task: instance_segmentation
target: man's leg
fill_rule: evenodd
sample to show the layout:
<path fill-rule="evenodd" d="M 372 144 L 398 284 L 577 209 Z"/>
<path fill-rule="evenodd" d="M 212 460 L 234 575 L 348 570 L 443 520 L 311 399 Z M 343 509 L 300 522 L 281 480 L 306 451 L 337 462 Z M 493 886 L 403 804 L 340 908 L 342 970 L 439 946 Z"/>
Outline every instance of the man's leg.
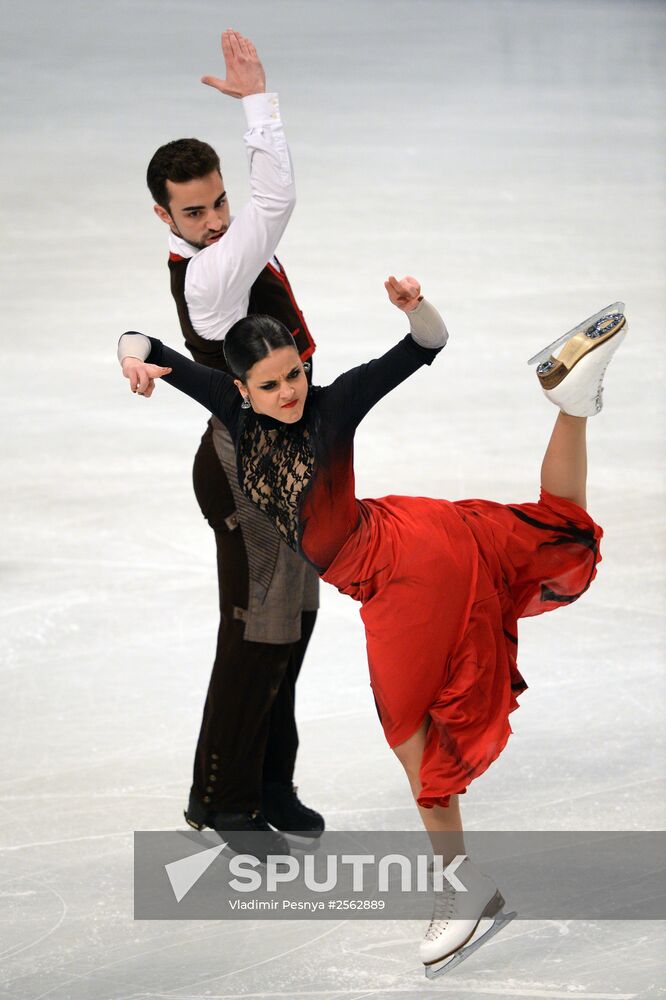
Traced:
<path fill-rule="evenodd" d="M 324 818 L 319 813 L 300 802 L 293 784 L 293 778 L 297 751 L 299 742 L 295 718 L 295 686 L 315 623 L 317 611 L 302 612 L 301 621 L 301 639 L 290 646 L 290 653 L 285 674 L 276 697 L 271 707 L 269 731 L 264 758 L 263 777 L 262 811 L 270 823 L 279 829 L 299 831 L 307 837 L 318 836 L 325 828 Z"/>
<path fill-rule="evenodd" d="M 303 612 L 301 619 L 301 639 L 290 646 L 290 651 L 285 673 L 277 695 L 271 707 L 269 729 L 264 758 L 263 775 L 264 783 L 271 782 L 291 783 L 293 778 L 297 751 L 299 742 L 295 716 L 295 687 L 315 623 L 317 611 Z"/>
<path fill-rule="evenodd" d="M 194 765 L 193 793 L 207 806 L 226 812 L 250 812 L 261 807 L 263 759 L 269 727 L 270 710 L 288 666 L 291 645 L 247 642 L 243 639 L 244 625 L 241 615 L 248 602 L 248 567 L 244 541 L 234 515 L 234 501 L 228 481 L 214 448 L 210 426 L 203 437 L 194 464 L 195 490 L 202 512 L 215 532 L 216 539 L 221 616 L 215 660 L 206 701 Z"/>

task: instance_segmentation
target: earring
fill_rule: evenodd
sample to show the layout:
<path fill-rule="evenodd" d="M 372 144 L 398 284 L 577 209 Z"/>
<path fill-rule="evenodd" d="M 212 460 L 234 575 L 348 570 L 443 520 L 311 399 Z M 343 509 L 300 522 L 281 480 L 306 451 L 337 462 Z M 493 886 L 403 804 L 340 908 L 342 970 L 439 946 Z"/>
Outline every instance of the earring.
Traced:
<path fill-rule="evenodd" d="M 248 397 L 243 397 L 243 401 L 241 404 L 241 408 L 244 409 L 249 409 L 251 408 L 251 404 Z"/>
<path fill-rule="evenodd" d="M 307 361 L 303 363 L 303 369 L 306 374 L 308 374 L 311 370 L 311 362 Z"/>

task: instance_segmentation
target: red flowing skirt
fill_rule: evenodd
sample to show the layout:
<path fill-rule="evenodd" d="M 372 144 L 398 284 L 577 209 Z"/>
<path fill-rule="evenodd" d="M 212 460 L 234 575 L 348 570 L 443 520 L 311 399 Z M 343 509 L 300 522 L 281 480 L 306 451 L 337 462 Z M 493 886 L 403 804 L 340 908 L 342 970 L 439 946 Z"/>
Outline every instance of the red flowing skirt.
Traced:
<path fill-rule="evenodd" d="M 421 806 L 448 805 L 451 794 L 459 794 L 499 756 L 511 732 L 508 715 L 518 707 L 517 695 L 527 687 L 517 667 L 517 620 L 570 604 L 585 591 L 596 574 L 602 530 L 577 504 L 542 491 L 539 503 L 505 505 L 483 500 L 452 501 L 396 496 L 358 501 L 360 522 L 322 578 L 359 602 L 366 633 L 370 680 L 386 739 L 393 748 L 413 735 L 427 717 L 430 721 L 420 772 L 422 788 L 418 801 Z"/>

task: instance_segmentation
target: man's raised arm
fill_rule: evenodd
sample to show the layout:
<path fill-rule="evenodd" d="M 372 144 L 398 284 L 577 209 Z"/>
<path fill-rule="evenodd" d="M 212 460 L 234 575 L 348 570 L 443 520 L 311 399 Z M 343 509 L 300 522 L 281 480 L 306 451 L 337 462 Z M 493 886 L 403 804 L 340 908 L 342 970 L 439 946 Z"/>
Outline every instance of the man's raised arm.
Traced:
<path fill-rule="evenodd" d="M 250 287 L 275 252 L 295 205 L 295 190 L 291 159 L 281 120 L 277 93 L 265 93 L 265 74 L 254 45 L 235 32 L 227 31 L 221 38 L 226 67 L 226 79 L 204 76 L 201 81 L 228 95 L 242 99 L 248 127 L 244 136 L 249 158 L 251 199 L 232 221 L 227 231 L 218 241 L 194 256 L 187 269 L 185 292 L 192 323 L 200 337 L 212 340 L 222 339 L 231 322 L 235 321 L 239 307 L 245 312 Z"/>

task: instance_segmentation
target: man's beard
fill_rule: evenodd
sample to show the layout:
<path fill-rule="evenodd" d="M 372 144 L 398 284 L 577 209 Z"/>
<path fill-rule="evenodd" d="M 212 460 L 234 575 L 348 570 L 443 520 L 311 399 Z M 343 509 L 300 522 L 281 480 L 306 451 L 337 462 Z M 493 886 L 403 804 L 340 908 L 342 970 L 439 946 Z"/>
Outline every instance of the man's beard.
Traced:
<path fill-rule="evenodd" d="M 200 250 L 204 249 L 211 245 L 207 240 L 203 242 L 196 242 L 188 238 L 183 234 L 179 230 L 175 223 L 172 223 L 171 230 L 178 237 L 186 242 L 187 244 L 195 249 Z M 225 234 L 226 230 L 225 230 L 217 237 L 220 238 Z"/>
<path fill-rule="evenodd" d="M 172 224 L 171 231 L 190 246 L 198 250 L 204 249 L 208 244 L 206 243 L 195 242 L 189 239 L 180 232 L 175 224 Z"/>

